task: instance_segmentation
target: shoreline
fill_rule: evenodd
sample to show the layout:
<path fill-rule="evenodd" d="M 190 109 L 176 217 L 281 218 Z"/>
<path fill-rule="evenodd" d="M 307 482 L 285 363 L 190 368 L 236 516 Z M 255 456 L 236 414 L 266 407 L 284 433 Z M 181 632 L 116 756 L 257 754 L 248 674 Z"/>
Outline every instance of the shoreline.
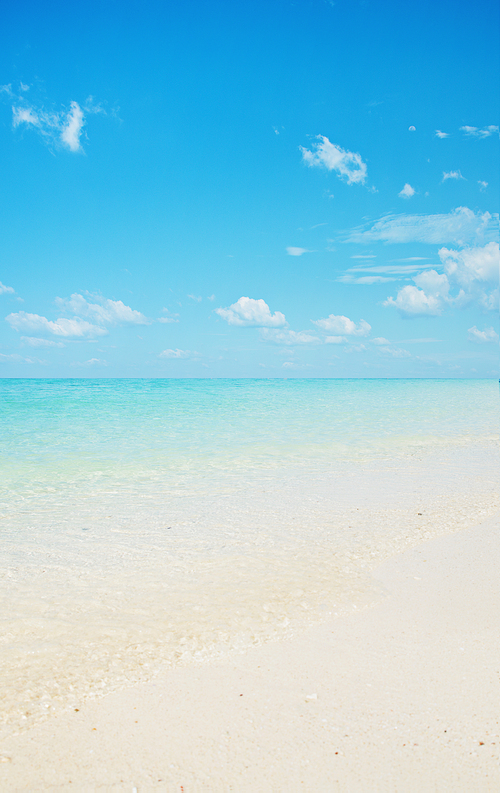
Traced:
<path fill-rule="evenodd" d="M 0 785 L 3 790 L 182 790 L 290 791 L 297 790 L 494 791 L 500 788 L 500 719 L 498 715 L 500 638 L 498 634 L 500 545 L 499 514 L 468 529 L 427 541 L 388 559 L 372 572 L 390 596 L 374 607 L 314 627 L 297 637 L 248 650 L 245 654 L 201 666 L 179 667 L 153 680 L 82 705 L 78 711 L 61 713 L 23 734 L 6 738 L 1 747 Z"/>

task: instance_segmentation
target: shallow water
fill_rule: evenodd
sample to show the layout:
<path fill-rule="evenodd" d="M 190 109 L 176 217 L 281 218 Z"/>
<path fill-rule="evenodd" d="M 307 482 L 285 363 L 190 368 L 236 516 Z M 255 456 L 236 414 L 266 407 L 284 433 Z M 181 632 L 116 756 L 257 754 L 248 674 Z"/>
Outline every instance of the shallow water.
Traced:
<path fill-rule="evenodd" d="M 384 597 L 370 577 L 370 568 L 385 556 L 436 534 L 455 530 L 497 509 L 498 383 L 491 381 L 355 380 L 0 380 L 0 519 L 4 571 L 1 590 L 3 679 L 2 710 L 4 722 L 17 730 L 56 710 L 142 679 L 148 679 L 173 664 L 201 661 L 294 633 L 316 622 Z"/>

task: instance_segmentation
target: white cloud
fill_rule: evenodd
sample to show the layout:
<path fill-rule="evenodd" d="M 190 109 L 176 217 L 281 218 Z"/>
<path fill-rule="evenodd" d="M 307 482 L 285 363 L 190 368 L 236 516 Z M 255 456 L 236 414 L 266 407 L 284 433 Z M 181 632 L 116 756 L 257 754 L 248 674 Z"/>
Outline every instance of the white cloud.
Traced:
<path fill-rule="evenodd" d="M 391 344 L 391 342 L 383 337 L 376 337 L 371 340 L 372 343 L 376 345 L 387 345 Z"/>
<path fill-rule="evenodd" d="M 396 348 L 388 346 L 382 346 L 378 350 L 379 354 L 386 355 L 392 357 L 401 359 L 402 358 L 407 358 L 412 357 L 410 353 L 406 350 L 400 348 Z"/>
<path fill-rule="evenodd" d="M 490 125 L 481 129 L 477 127 L 471 126 L 463 126 L 459 129 L 464 132 L 466 135 L 475 137 L 484 138 L 488 137 L 495 133 L 499 133 L 499 127 L 495 125 Z"/>
<path fill-rule="evenodd" d="M 391 277 L 386 277 L 378 275 L 368 276 L 356 276 L 345 274 L 336 279 L 339 282 L 349 284 L 361 284 L 370 285 L 375 283 L 379 283 L 390 282 L 396 280 L 395 278 Z"/>
<path fill-rule="evenodd" d="M 311 252 L 307 249 L 305 249 L 298 247 L 292 247 L 290 246 L 286 248 L 287 254 L 293 256 L 300 256 L 307 252 Z"/>
<path fill-rule="evenodd" d="M 36 128 L 45 140 L 50 143 L 59 143 L 73 152 L 81 152 L 80 138 L 84 122 L 84 115 L 83 111 L 77 102 L 71 102 L 69 111 L 48 112 L 27 104 L 23 96 L 18 98 L 21 104 L 12 107 L 14 128 L 24 124 Z"/>
<path fill-rule="evenodd" d="M 422 289 L 409 285 L 402 288 L 398 293 L 396 299 L 391 296 L 382 304 L 385 306 L 393 306 L 405 317 L 429 315 L 433 316 L 440 315 L 442 304 L 441 300 L 434 296 L 427 296 Z"/>
<path fill-rule="evenodd" d="M 433 269 L 422 272 L 413 278 L 416 286 L 406 286 L 399 291 L 396 298 L 389 297 L 383 305 L 397 308 L 402 315 L 406 317 L 430 315 L 435 316 L 441 314 L 446 304 L 461 307 L 474 303 L 484 310 L 498 310 L 499 296 L 498 287 L 500 259 L 498 243 L 492 242 L 483 247 L 468 248 L 461 250 L 440 249 L 439 254 L 444 270 L 442 274 Z"/>
<path fill-rule="evenodd" d="M 316 336 L 312 335 L 306 331 L 297 332 L 290 330 L 280 330 L 276 329 L 262 328 L 260 331 L 260 336 L 261 340 L 267 342 L 275 344 L 291 346 L 295 345 L 304 344 L 319 343 L 320 339 Z"/>
<path fill-rule="evenodd" d="M 42 316 L 21 311 L 17 313 L 12 313 L 7 316 L 6 321 L 17 331 L 27 330 L 43 332 L 47 332 L 57 336 L 70 337 L 88 337 L 107 334 L 107 330 L 79 318 L 60 318 L 55 321 L 50 321 Z"/>
<path fill-rule="evenodd" d="M 460 292 L 455 300 L 460 306 L 475 301 L 485 310 L 498 310 L 499 293 L 498 289 L 500 262 L 499 246 L 497 242 L 492 242 L 483 247 L 467 248 L 459 251 L 443 248 L 439 250 L 439 255 L 444 267 L 445 272 L 450 281 L 458 285 Z"/>
<path fill-rule="evenodd" d="M 45 362 L 38 359 L 25 358 L 16 353 L 8 354 L 0 354 L 0 362 L 6 363 L 10 362 L 19 363 L 35 364 L 34 363 L 44 364 Z"/>
<path fill-rule="evenodd" d="M 409 128 L 409 131 L 416 131 L 416 127 L 413 125 L 412 124 Z"/>
<path fill-rule="evenodd" d="M 367 167 L 358 153 L 349 152 L 336 145 L 331 143 L 327 137 L 319 135 L 315 137 L 319 142 L 314 144 L 314 150 L 311 151 L 303 147 L 299 147 L 302 153 L 303 159 L 306 164 L 311 167 L 323 167 L 330 171 L 335 170 L 340 177 L 346 180 L 348 185 L 357 183 L 364 184 L 367 174 Z"/>
<path fill-rule="evenodd" d="M 166 349 L 159 354 L 159 357 L 167 358 L 172 359 L 182 359 L 191 358 L 199 355 L 199 353 L 188 350 L 175 349 Z"/>
<path fill-rule="evenodd" d="M 398 194 L 399 197 L 408 199 L 414 195 L 416 191 L 415 190 L 409 183 L 405 183 L 404 187 L 402 189 Z"/>
<path fill-rule="evenodd" d="M 374 273 L 385 274 L 393 276 L 400 275 L 407 275 L 416 271 L 429 268 L 429 264 L 408 264 L 392 265 L 371 265 L 359 266 L 348 268 L 347 273 Z"/>
<path fill-rule="evenodd" d="M 449 133 L 443 132 L 440 130 L 436 130 L 435 133 L 436 136 L 441 139 L 449 137 Z"/>
<path fill-rule="evenodd" d="M 91 358 L 86 361 L 82 362 L 72 362 L 70 366 L 81 367 L 104 367 L 109 365 L 107 361 L 103 359 Z"/>
<path fill-rule="evenodd" d="M 347 343 L 348 339 L 344 336 L 327 336 L 325 339 L 325 343 L 328 344 L 340 344 Z"/>
<path fill-rule="evenodd" d="M 202 297 L 201 296 L 197 296 L 193 294 L 189 294 L 186 296 L 195 302 L 200 302 L 202 301 Z"/>
<path fill-rule="evenodd" d="M 353 243 L 370 243 L 376 241 L 382 241 L 388 243 L 398 243 L 419 242 L 433 244 L 443 244 L 447 242 L 460 245 L 477 244 L 488 240 L 497 234 L 498 216 L 489 213 L 477 214 L 466 207 L 459 207 L 448 214 L 424 215 L 390 214 L 370 224 L 369 228 L 365 226 L 355 228 L 346 234 L 343 241 Z"/>
<path fill-rule="evenodd" d="M 62 125 L 60 137 L 63 144 L 67 146 L 72 152 L 77 152 L 81 150 L 80 141 L 80 137 L 84 121 L 84 116 L 83 112 L 77 103 L 73 101 L 71 104 L 71 108 L 66 117 Z"/>
<path fill-rule="evenodd" d="M 481 332 L 476 326 L 474 326 L 468 329 L 468 336 L 469 340 L 478 343 L 499 342 L 499 337 L 493 327 L 488 328 Z"/>
<path fill-rule="evenodd" d="M 41 338 L 21 336 L 21 342 L 26 345 L 36 348 L 47 347 L 56 347 L 61 348 L 65 346 L 62 342 L 57 342 Z"/>
<path fill-rule="evenodd" d="M 173 317 L 159 317 L 157 321 L 161 323 L 162 323 L 166 324 L 179 322 L 179 320 Z"/>
<path fill-rule="evenodd" d="M 89 317 L 100 325 L 115 324 L 128 324 L 143 325 L 150 324 L 150 321 L 140 312 L 131 308 L 120 301 L 115 301 L 98 296 L 94 296 L 94 300 L 99 301 L 94 303 L 89 302 L 83 295 L 75 293 L 69 298 L 56 298 L 56 305 L 63 311 L 74 314 L 79 317 Z"/>
<path fill-rule="evenodd" d="M 337 335 L 354 336 L 368 336 L 371 330 L 371 327 L 365 320 L 361 319 L 358 325 L 346 316 L 340 315 L 335 315 L 331 314 L 327 319 L 312 320 L 313 324 L 325 331 L 333 333 Z"/>
<path fill-rule="evenodd" d="M 364 254 L 360 254 L 356 255 L 353 255 L 349 258 L 354 259 L 373 259 L 378 257 L 374 254 L 368 254 L 362 255 Z"/>
<path fill-rule="evenodd" d="M 15 290 L 12 287 L 4 285 L 1 281 L 0 283 L 0 294 L 11 293 L 13 294 Z"/>
<path fill-rule="evenodd" d="M 13 92 L 11 86 L 4 86 L 3 91 L 9 98 L 12 104 L 12 124 L 14 129 L 23 126 L 36 130 L 49 146 L 63 147 L 74 153 L 82 151 L 81 140 L 82 132 L 89 114 L 107 114 L 101 104 L 95 102 L 92 96 L 88 97 L 83 107 L 77 101 L 71 101 L 69 107 L 58 110 L 46 110 L 44 106 L 32 97 L 29 102 L 27 93 L 29 87 L 21 83 L 19 90 Z"/>
<path fill-rule="evenodd" d="M 237 302 L 233 304 L 228 308 L 219 308 L 214 310 L 218 315 L 228 322 L 229 325 L 244 327 L 260 327 L 277 328 L 286 326 L 286 320 L 284 314 L 277 311 L 272 315 L 268 306 L 263 299 L 254 299 L 246 297 L 241 297 Z"/>
<path fill-rule="evenodd" d="M 443 172 L 442 182 L 443 182 L 450 179 L 459 180 L 465 180 L 459 169 L 458 171 Z"/>
<path fill-rule="evenodd" d="M 478 183 L 480 187 L 480 191 L 483 192 L 488 186 L 488 182 L 482 180 L 478 180 Z"/>

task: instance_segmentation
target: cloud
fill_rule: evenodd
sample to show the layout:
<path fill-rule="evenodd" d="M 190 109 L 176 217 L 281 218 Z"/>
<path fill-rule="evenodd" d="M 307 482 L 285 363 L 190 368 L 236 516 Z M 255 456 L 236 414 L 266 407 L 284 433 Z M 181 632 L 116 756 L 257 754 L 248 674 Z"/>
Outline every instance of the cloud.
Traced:
<path fill-rule="evenodd" d="M 312 323 L 322 330 L 333 333 L 337 335 L 354 336 L 368 336 L 371 330 L 371 327 L 365 320 L 361 319 L 358 325 L 350 319 L 342 315 L 335 315 L 331 314 L 327 319 L 312 320 Z"/>
<path fill-rule="evenodd" d="M 468 248 L 458 251 L 445 248 L 440 249 L 438 253 L 443 264 L 445 273 L 449 280 L 461 289 L 455 300 L 461 307 L 473 301 L 485 310 L 498 310 L 499 292 L 498 288 L 500 261 L 499 246 L 497 242 L 492 242 L 483 247 Z"/>
<path fill-rule="evenodd" d="M 214 311 L 222 318 L 227 321 L 229 325 L 243 327 L 260 327 L 277 328 L 286 326 L 286 320 L 284 314 L 277 311 L 272 315 L 268 306 L 263 299 L 254 299 L 246 297 L 241 297 L 237 302 L 233 304 L 228 308 L 219 308 Z"/>
<path fill-rule="evenodd" d="M 368 276 L 356 276 L 345 274 L 336 279 L 339 283 L 354 284 L 361 284 L 370 285 L 375 283 L 379 283 L 390 282 L 396 280 L 395 278 L 391 277 L 386 277 L 378 275 Z"/>
<path fill-rule="evenodd" d="M 480 187 L 480 191 L 483 192 L 488 186 L 488 182 L 482 180 L 478 180 L 478 183 Z"/>
<path fill-rule="evenodd" d="M 367 167 L 358 153 L 349 152 L 336 145 L 331 143 L 327 137 L 320 135 L 316 136 L 318 142 L 314 144 L 314 152 L 303 147 L 299 147 L 303 157 L 304 162 L 311 167 L 323 167 L 330 171 L 336 171 L 340 178 L 344 179 L 348 184 L 365 183 L 367 172 Z"/>
<path fill-rule="evenodd" d="M 468 329 L 468 336 L 469 340 L 478 343 L 485 343 L 492 342 L 496 343 L 499 341 L 499 337 L 493 327 L 488 328 L 481 332 L 476 326 L 474 326 Z"/>
<path fill-rule="evenodd" d="M 396 348 L 388 346 L 381 346 L 378 351 L 379 354 L 401 359 L 402 358 L 407 358 L 412 357 L 410 352 L 406 350 L 400 348 Z"/>
<path fill-rule="evenodd" d="M 183 359 L 195 357 L 199 355 L 199 353 L 188 350 L 175 349 L 166 349 L 159 354 L 159 357 L 173 359 Z"/>
<path fill-rule="evenodd" d="M 82 362 L 72 362 L 70 366 L 79 367 L 104 367 L 109 365 L 107 361 L 103 359 L 91 358 L 86 361 Z"/>
<path fill-rule="evenodd" d="M 195 302 L 200 302 L 202 301 L 202 297 L 201 296 L 197 296 L 193 294 L 189 294 L 186 296 Z"/>
<path fill-rule="evenodd" d="M 10 362 L 19 363 L 23 363 L 32 364 L 36 363 L 40 364 L 44 364 L 45 362 L 38 359 L 25 358 L 16 353 L 8 354 L 0 354 L 0 362 L 6 363 Z"/>
<path fill-rule="evenodd" d="M 458 171 L 443 172 L 442 182 L 443 182 L 450 179 L 459 180 L 465 180 L 459 169 Z"/>
<path fill-rule="evenodd" d="M 290 330 L 281 330 L 265 328 L 260 329 L 260 339 L 265 342 L 281 345 L 293 346 L 295 345 L 317 343 L 321 341 L 319 337 L 312 335 L 306 331 L 297 332 Z"/>
<path fill-rule="evenodd" d="M 498 215 L 492 215 L 488 212 L 477 214 L 466 207 L 459 207 L 448 214 L 424 215 L 393 214 L 387 215 L 372 223 L 368 227 L 362 226 L 353 229 L 345 235 L 342 242 L 355 243 L 371 243 L 377 241 L 381 241 L 392 244 L 399 243 L 418 242 L 432 244 L 443 244 L 447 242 L 460 245 L 477 244 L 485 241 L 497 234 Z"/>
<path fill-rule="evenodd" d="M 481 129 L 473 126 L 463 126 L 459 129 L 468 136 L 483 138 L 488 137 L 495 133 L 499 133 L 499 127 L 495 125 L 490 125 Z"/>
<path fill-rule="evenodd" d="M 5 285 L 0 282 L 0 294 L 12 293 L 12 295 L 15 291 L 12 287 L 8 286 Z"/>
<path fill-rule="evenodd" d="M 399 197 L 408 199 L 414 195 L 416 191 L 415 190 L 409 183 L 405 183 L 404 187 L 402 189 L 398 194 Z"/>
<path fill-rule="evenodd" d="M 62 125 L 60 137 L 63 144 L 67 146 L 72 152 L 77 152 L 81 150 L 80 141 L 80 137 L 84 121 L 84 116 L 83 112 L 77 103 L 73 101 L 71 104 L 70 109 Z"/>
<path fill-rule="evenodd" d="M 5 94 L 9 99 L 12 106 L 12 122 L 13 128 L 24 127 L 36 130 L 45 142 L 50 146 L 62 147 L 74 153 L 82 152 L 81 140 L 83 129 L 86 123 L 86 116 L 93 114 L 107 114 L 101 104 L 95 102 L 92 96 L 88 97 L 83 107 L 77 101 L 71 101 L 69 107 L 58 110 L 48 110 L 39 102 L 34 99 L 28 101 L 27 92 L 30 88 L 21 83 L 19 91 L 13 91 L 11 86 L 3 86 L 0 92 Z"/>
<path fill-rule="evenodd" d="M 398 293 L 396 298 L 388 297 L 383 306 L 396 307 L 403 317 L 434 316 L 441 314 L 446 306 L 464 307 L 473 303 L 484 310 L 498 310 L 499 292 L 498 287 L 500 260 L 498 243 L 492 242 L 483 247 L 468 248 L 461 250 L 440 249 L 438 253 L 445 273 L 439 274 L 433 269 L 422 272 L 413 278 L 416 286 L 405 286 Z"/>
<path fill-rule="evenodd" d="M 288 255 L 295 256 L 300 256 L 307 252 L 311 252 L 308 249 L 304 249 L 299 247 L 287 247 L 286 250 Z"/>
<path fill-rule="evenodd" d="M 24 125 L 30 126 L 36 129 L 48 143 L 57 143 L 75 153 L 81 151 L 80 138 L 84 124 L 84 115 L 83 111 L 77 102 L 71 102 L 69 111 L 48 112 L 27 104 L 22 96 L 20 99 L 24 104 L 12 107 L 14 128 Z"/>
<path fill-rule="evenodd" d="M 100 325 L 115 324 L 128 324 L 143 325 L 150 324 L 150 321 L 140 312 L 131 308 L 120 301 L 115 301 L 98 296 L 92 298 L 98 302 L 90 302 L 81 294 L 75 293 L 69 298 L 56 298 L 55 302 L 58 307 L 65 312 L 74 314 L 80 317 L 89 317 Z"/>
<path fill-rule="evenodd" d="M 347 337 L 343 336 L 327 336 L 325 339 L 325 344 L 340 344 L 347 343 L 348 341 Z"/>
<path fill-rule="evenodd" d="M 449 133 L 443 132 L 440 130 L 436 130 L 435 133 L 436 137 L 440 138 L 441 139 L 449 137 Z"/>
<path fill-rule="evenodd" d="M 360 254 L 356 254 L 358 255 L 353 255 L 349 258 L 354 259 L 373 259 L 378 257 L 374 254 L 364 254 L 366 255 Z"/>
<path fill-rule="evenodd" d="M 78 318 L 66 319 L 68 318 L 60 318 L 55 321 L 50 321 L 42 316 L 21 311 L 17 313 L 12 313 L 7 316 L 6 320 L 15 330 L 20 331 L 27 330 L 50 333 L 57 336 L 70 337 L 88 337 L 107 334 L 107 330 L 103 328 Z"/>
<path fill-rule="evenodd" d="M 173 323 L 179 322 L 179 320 L 173 317 L 159 317 L 157 321 L 164 324 Z"/>
<path fill-rule="evenodd" d="M 440 300 L 434 296 L 428 296 L 422 290 L 410 285 L 402 288 L 395 299 L 391 296 L 382 304 L 385 306 L 393 306 L 405 317 L 412 317 L 428 315 L 435 316 L 441 313 L 442 304 Z"/>
<path fill-rule="evenodd" d="M 409 127 L 409 131 L 416 131 L 416 127 L 412 125 Z"/>
<path fill-rule="evenodd" d="M 62 342 L 57 342 L 41 338 L 21 336 L 21 342 L 26 345 L 36 348 L 47 347 L 56 347 L 61 348 L 65 346 Z"/>

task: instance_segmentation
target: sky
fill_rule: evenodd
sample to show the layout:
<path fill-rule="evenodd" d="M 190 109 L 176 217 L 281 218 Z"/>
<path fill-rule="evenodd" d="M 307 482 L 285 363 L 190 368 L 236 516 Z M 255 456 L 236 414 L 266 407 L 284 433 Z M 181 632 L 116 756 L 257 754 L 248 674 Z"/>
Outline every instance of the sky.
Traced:
<path fill-rule="evenodd" d="M 498 378 L 499 47 L 497 2 L 446 0 L 405 4 L 391 0 L 243 0 L 239 2 L 98 0 L 44 3 L 19 1 L 4 8 L 0 45 L 0 147 L 2 181 L 0 227 L 0 377 L 481 377 Z"/>

